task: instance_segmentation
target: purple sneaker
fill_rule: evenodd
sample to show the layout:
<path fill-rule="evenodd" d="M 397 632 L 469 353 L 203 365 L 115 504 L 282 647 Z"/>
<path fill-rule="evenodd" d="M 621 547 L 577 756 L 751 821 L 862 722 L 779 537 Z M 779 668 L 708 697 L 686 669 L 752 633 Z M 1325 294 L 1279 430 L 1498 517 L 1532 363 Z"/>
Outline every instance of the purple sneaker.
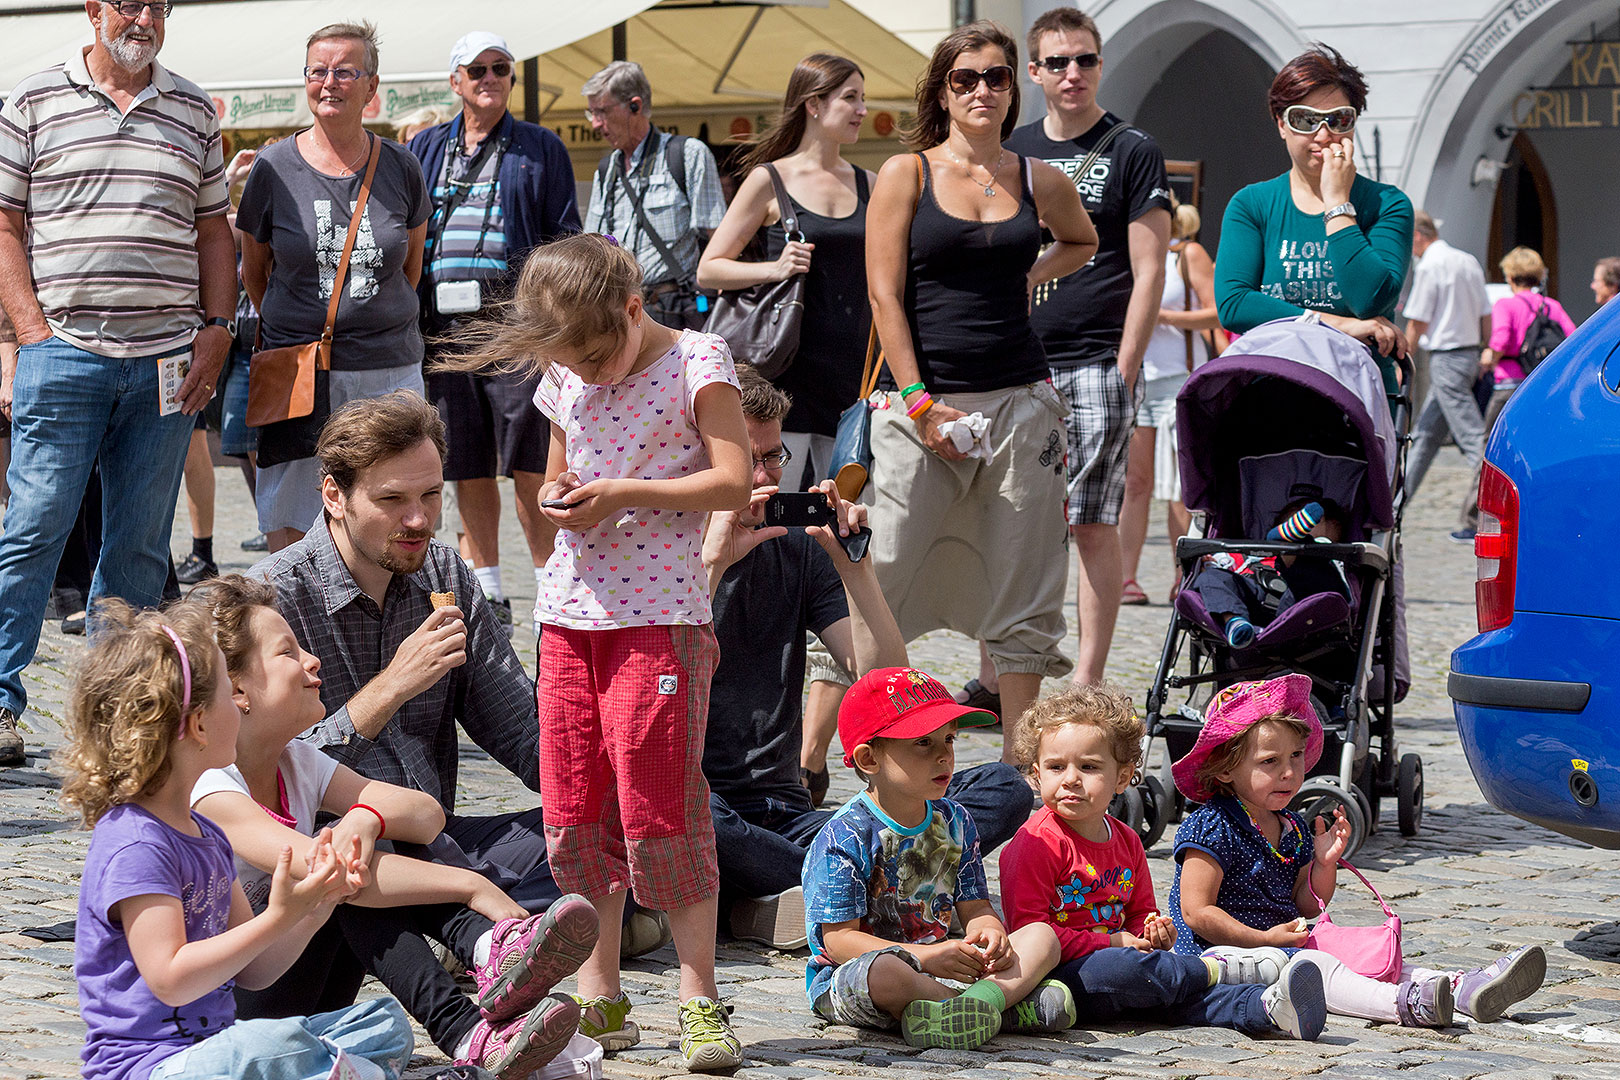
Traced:
<path fill-rule="evenodd" d="M 487 962 L 474 968 L 473 974 L 478 990 L 478 1005 L 484 1018 L 494 1024 L 526 1013 L 560 981 L 577 970 L 594 949 L 598 936 L 598 916 L 588 900 L 576 894 L 567 894 L 554 903 L 542 915 L 500 921 L 493 927 L 493 942 Z"/>
<path fill-rule="evenodd" d="M 1542 946 L 1534 945 L 1520 948 L 1485 967 L 1462 973 L 1456 983 L 1456 1007 L 1479 1022 L 1487 1023 L 1496 1021 L 1513 1005 L 1529 997 L 1541 987 L 1546 975 L 1546 957 Z"/>
<path fill-rule="evenodd" d="M 562 1051 L 577 1030 L 580 1012 L 578 1005 L 566 995 L 555 994 L 543 999 L 526 1015 L 498 1024 L 480 1020 L 474 1029 L 467 1056 L 454 1062 L 458 1066 L 477 1066 L 501 1080 L 519 1080 L 549 1063 Z"/>
<path fill-rule="evenodd" d="M 1396 1003 L 1398 1020 L 1401 1026 L 1443 1028 L 1452 1025 L 1454 1002 L 1450 976 L 1440 976 L 1420 982 L 1403 982 L 1398 985 Z"/>

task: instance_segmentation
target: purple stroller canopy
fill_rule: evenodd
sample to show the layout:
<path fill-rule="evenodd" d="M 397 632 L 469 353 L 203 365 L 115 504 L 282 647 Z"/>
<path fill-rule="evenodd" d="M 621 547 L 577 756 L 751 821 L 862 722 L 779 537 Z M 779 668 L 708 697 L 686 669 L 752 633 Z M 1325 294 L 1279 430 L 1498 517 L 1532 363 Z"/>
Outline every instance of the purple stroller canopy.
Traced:
<path fill-rule="evenodd" d="M 1353 530 L 1393 528 L 1397 438 L 1380 372 L 1369 350 L 1353 337 L 1319 323 L 1290 319 L 1265 323 L 1237 339 L 1228 350 L 1190 375 L 1177 398 L 1177 429 L 1183 498 L 1187 507 L 1211 514 L 1211 535 L 1238 536 L 1244 533 L 1244 510 L 1240 461 L 1299 449 L 1368 463 L 1368 474 L 1357 506 L 1349 507 Z"/>

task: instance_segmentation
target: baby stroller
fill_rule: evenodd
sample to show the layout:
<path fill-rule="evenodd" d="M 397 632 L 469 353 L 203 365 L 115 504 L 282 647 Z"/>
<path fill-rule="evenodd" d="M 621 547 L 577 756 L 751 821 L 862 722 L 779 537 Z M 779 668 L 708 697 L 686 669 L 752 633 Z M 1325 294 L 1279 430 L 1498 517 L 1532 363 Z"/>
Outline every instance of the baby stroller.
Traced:
<path fill-rule="evenodd" d="M 1176 557 L 1186 582 L 1205 556 L 1223 553 L 1335 560 L 1342 566 L 1351 599 L 1332 592 L 1308 596 L 1282 611 L 1245 648 L 1233 648 L 1197 593 L 1184 588 L 1178 596 L 1147 702 L 1144 762 L 1155 738 L 1165 741 L 1164 776 L 1146 775 L 1122 796 L 1120 810 L 1150 846 L 1183 808 L 1169 775 L 1169 763 L 1189 752 L 1203 724 L 1202 706 L 1225 684 L 1295 671 L 1312 677 L 1312 700 L 1325 733 L 1323 756 L 1291 805 L 1308 820 L 1342 806 L 1352 831 L 1348 854 L 1353 854 L 1377 823 L 1380 797 L 1396 796 L 1401 834 L 1415 835 L 1422 817 L 1422 759 L 1397 752 L 1392 713 L 1409 683 L 1401 589 L 1399 507 L 1410 400 L 1405 392 L 1386 403 L 1382 379 L 1370 352 L 1351 336 L 1302 318 L 1268 323 L 1240 337 L 1228 351 L 1190 376 L 1178 397 L 1178 429 L 1184 502 L 1194 513 L 1193 534 L 1177 542 Z M 1344 516 L 1340 543 L 1262 541 L 1285 506 L 1304 497 L 1338 505 Z M 1403 360 L 1406 387 L 1412 382 L 1410 363 Z"/>

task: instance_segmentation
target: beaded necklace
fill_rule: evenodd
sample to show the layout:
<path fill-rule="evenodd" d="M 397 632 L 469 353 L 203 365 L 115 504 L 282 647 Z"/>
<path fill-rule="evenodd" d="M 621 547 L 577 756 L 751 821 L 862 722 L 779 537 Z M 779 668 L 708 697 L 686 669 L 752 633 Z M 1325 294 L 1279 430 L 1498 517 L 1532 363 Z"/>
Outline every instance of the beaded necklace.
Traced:
<path fill-rule="evenodd" d="M 1284 855 L 1277 845 L 1273 845 L 1244 801 L 1240 799 L 1236 799 L 1251 824 L 1259 834 L 1272 854 L 1280 861 L 1285 863 L 1289 861 L 1290 856 Z M 1281 818 L 1284 827 L 1279 837 L 1279 843 L 1284 842 L 1291 833 L 1297 836 L 1299 832 L 1293 821 L 1287 818 Z M 1298 844 L 1293 845 L 1297 848 Z"/>

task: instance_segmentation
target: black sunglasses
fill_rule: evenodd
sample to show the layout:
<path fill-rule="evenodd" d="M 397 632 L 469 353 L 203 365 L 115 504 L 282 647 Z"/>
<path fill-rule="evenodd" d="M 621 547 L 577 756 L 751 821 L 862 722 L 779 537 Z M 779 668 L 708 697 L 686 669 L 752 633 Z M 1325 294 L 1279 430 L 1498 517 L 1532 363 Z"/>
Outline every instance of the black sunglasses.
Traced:
<path fill-rule="evenodd" d="M 481 80 L 487 72 L 493 71 L 497 78 L 505 78 L 511 75 L 513 69 L 511 63 L 504 61 L 500 61 L 489 65 L 481 64 L 472 64 L 464 65 L 467 76 L 475 82 Z"/>
<path fill-rule="evenodd" d="M 982 80 L 992 92 L 1005 92 L 1013 86 L 1014 71 L 1009 65 L 996 65 L 980 71 L 968 68 L 954 68 L 947 74 L 947 84 L 954 92 L 963 95 L 971 94 Z"/>
<path fill-rule="evenodd" d="M 1073 55 L 1067 55 L 1055 54 L 1044 57 L 1038 62 L 1049 72 L 1055 74 L 1064 74 L 1072 62 L 1082 70 L 1091 70 L 1097 68 L 1101 61 L 1099 54 L 1092 52 Z"/>

